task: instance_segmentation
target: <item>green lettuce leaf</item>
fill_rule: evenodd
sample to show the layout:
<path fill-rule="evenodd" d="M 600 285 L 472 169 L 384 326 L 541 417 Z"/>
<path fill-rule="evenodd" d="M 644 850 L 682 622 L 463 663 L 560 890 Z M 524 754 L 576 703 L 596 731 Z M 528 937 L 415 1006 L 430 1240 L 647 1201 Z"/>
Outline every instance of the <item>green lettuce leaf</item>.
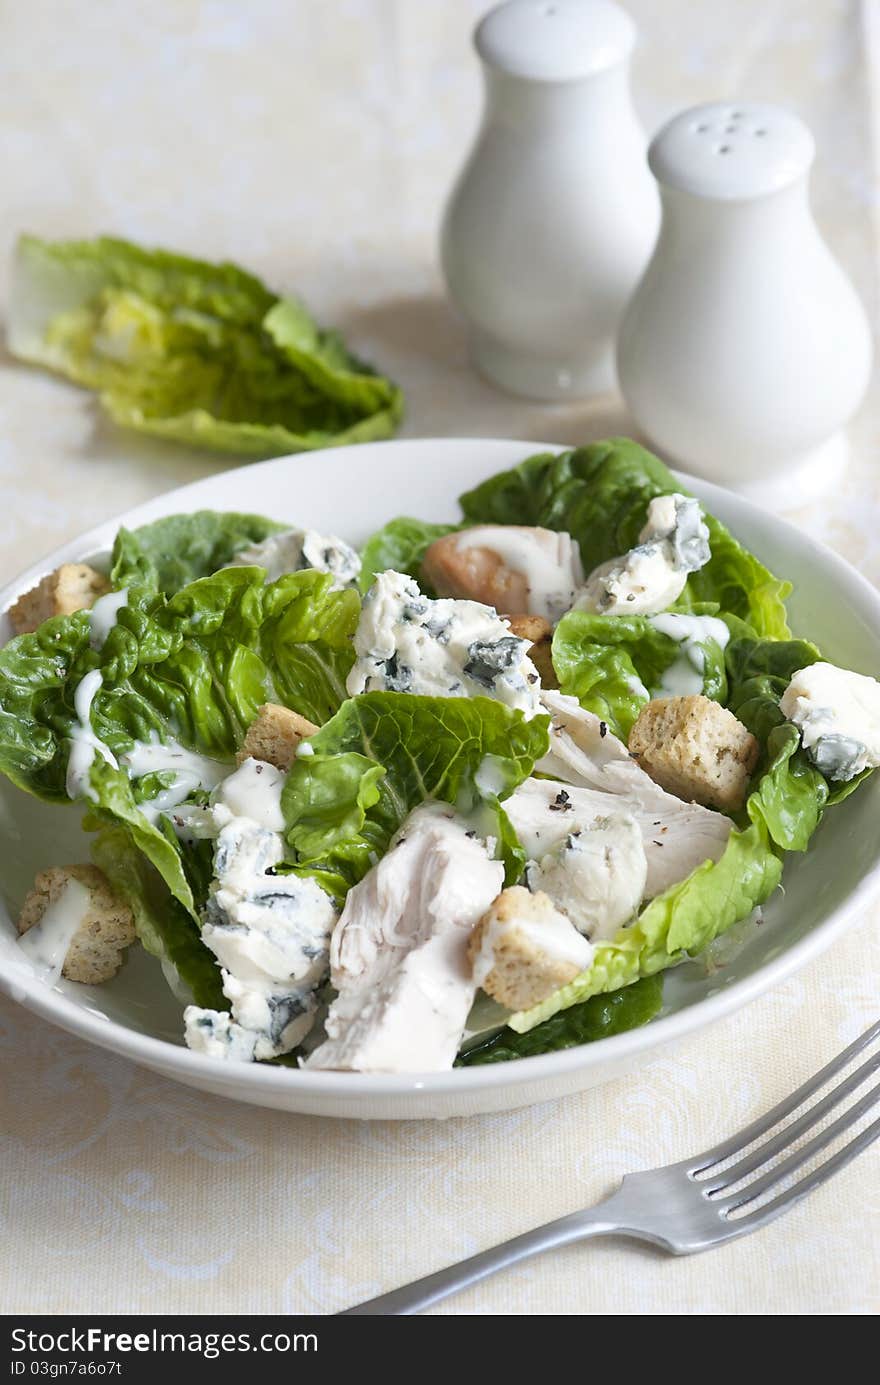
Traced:
<path fill-rule="evenodd" d="M 651 976 L 693 956 L 734 923 L 742 919 L 772 894 L 781 879 L 782 863 L 759 823 L 740 831 L 734 831 L 720 860 L 701 863 L 689 876 L 650 901 L 634 923 L 618 932 L 614 939 L 597 945 L 591 967 L 539 1005 L 509 1017 L 510 1028 L 524 1034 L 555 1014 L 599 994 L 613 992 L 645 976 Z"/>
<path fill-rule="evenodd" d="M 147 585 L 169 596 L 192 581 L 211 575 L 232 561 L 236 553 L 284 529 L 284 525 L 258 515 L 205 510 L 166 517 L 132 531 L 121 527 L 114 542 L 110 577 L 113 587 L 117 589 L 131 585 Z"/>
<path fill-rule="evenodd" d="M 731 642 L 726 655 L 729 678 L 729 707 L 761 743 L 761 756 L 756 773 L 756 786 L 747 803 L 750 819 L 764 824 L 773 841 L 786 850 L 805 851 L 825 809 L 845 799 L 871 771 L 867 769 L 846 784 L 826 780 L 803 749 L 797 728 L 786 720 L 778 704 L 794 673 L 823 658 L 817 646 L 805 640 L 772 641 L 741 637 Z"/>
<path fill-rule="evenodd" d="M 354 661 L 353 637 L 360 615 L 361 603 L 355 590 L 334 591 L 332 575 L 306 570 L 285 575 L 265 588 L 259 634 L 259 652 L 271 675 L 277 696 L 284 704 L 320 726 L 335 713 L 346 699 L 345 681 Z"/>
<path fill-rule="evenodd" d="M 662 1007 L 663 976 L 648 976 L 609 994 L 596 995 L 553 1016 L 523 1034 L 507 1027 L 467 1049 L 457 1060 L 456 1066 L 472 1066 L 506 1061 L 558 1051 L 603 1039 L 646 1024 L 657 1015 Z"/>
<path fill-rule="evenodd" d="M 630 439 L 616 438 L 559 454 L 541 454 L 491 478 L 460 498 L 468 523 L 530 524 L 570 532 L 579 544 L 585 571 L 589 574 L 598 564 L 624 553 L 637 543 L 650 500 L 663 493 L 688 493 L 658 458 Z M 678 605 L 683 610 L 708 601 L 748 622 L 758 635 L 783 639 L 788 633 L 784 600 L 792 586 L 774 577 L 756 558 L 741 546 L 718 520 L 707 514 L 712 556 L 706 567 L 691 575 Z"/>
<path fill-rule="evenodd" d="M 410 811 L 429 798 L 481 815 L 480 829 L 499 838 L 509 881 L 519 878 L 524 862 L 521 849 L 499 803 L 531 773 L 535 762 L 547 751 L 549 718 L 525 719 L 522 713 L 487 698 L 436 698 L 376 691 L 349 700 L 310 741 L 313 754 L 297 759 L 289 772 L 282 799 L 289 840 L 299 862 L 334 870 L 353 883 L 364 875 L 377 855 L 381 855 Z M 491 790 L 480 781 L 487 764 L 491 767 Z"/>
<path fill-rule="evenodd" d="M 403 410 L 400 389 L 348 353 L 337 335 L 320 331 L 300 303 L 277 299 L 260 281 L 231 264 L 214 264 L 163 251 L 146 250 L 122 240 L 104 237 L 93 241 L 49 242 L 27 235 L 18 242 L 10 303 L 8 342 L 14 356 L 51 369 L 99 393 L 104 409 L 118 424 L 190 445 L 246 455 L 264 456 L 388 437 L 394 432 Z"/>
<path fill-rule="evenodd" d="M 123 826 L 114 825 L 101 828 L 92 842 L 92 855 L 96 865 L 104 872 L 116 892 L 127 901 L 132 911 L 139 940 L 147 951 L 161 960 L 169 960 L 192 993 L 195 1004 L 209 1008 L 226 1010 L 229 1003 L 223 995 L 220 972 L 216 959 L 202 942 L 198 926 L 188 911 L 171 893 L 161 875 L 149 862 Z"/>
<path fill-rule="evenodd" d="M 400 517 L 390 521 L 367 541 L 361 552 L 362 566 L 360 579 L 361 591 L 367 591 L 378 573 L 391 569 L 410 575 L 419 581 L 423 593 L 432 595 L 430 585 L 425 583 L 421 575 L 421 564 L 427 549 L 432 542 L 461 527 L 457 525 L 431 523 L 407 517 Z"/>
<path fill-rule="evenodd" d="M 357 594 L 331 591 L 332 577 L 312 571 L 297 572 L 265 587 L 263 568 L 234 567 L 195 581 L 168 598 L 148 588 L 132 587 L 101 650 L 91 647 L 88 612 L 47 620 L 35 634 L 17 636 L 0 653 L 0 769 L 24 790 L 48 801 L 67 803 L 66 778 L 72 737 L 77 721 L 73 697 L 85 674 L 99 669 L 103 681 L 91 704 L 90 727 L 118 761 L 139 742 L 168 741 L 171 727 L 182 746 L 229 766 L 260 705 L 281 688 L 291 704 L 316 719 L 335 710 L 341 664 L 349 657 L 350 633 L 357 618 Z M 105 822 L 124 825 L 129 837 L 160 874 L 174 897 L 194 915 L 200 903 L 189 861 L 167 824 L 151 822 L 139 806 L 172 781 L 167 771 L 133 781 L 96 752 L 89 773 L 89 790 L 96 810 Z"/>
<path fill-rule="evenodd" d="M 561 692 L 576 697 L 582 706 L 605 721 L 614 734 L 626 742 L 633 724 L 651 694 L 660 691 L 664 673 L 682 654 L 682 645 L 652 626 L 650 618 L 642 616 L 605 616 L 572 610 L 559 622 L 553 638 L 552 657 Z M 723 650 L 713 638 L 698 643 L 703 657 L 702 694 L 723 704 L 728 691 Z M 716 606 L 700 606 L 696 614 L 716 614 Z"/>

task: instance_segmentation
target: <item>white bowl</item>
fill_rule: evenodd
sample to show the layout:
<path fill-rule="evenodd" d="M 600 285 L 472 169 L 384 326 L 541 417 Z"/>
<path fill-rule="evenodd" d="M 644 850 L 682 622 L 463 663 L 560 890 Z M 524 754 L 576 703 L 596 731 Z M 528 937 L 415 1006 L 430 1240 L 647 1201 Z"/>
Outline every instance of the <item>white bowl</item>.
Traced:
<path fill-rule="evenodd" d="M 52 990 L 30 972 L 15 944 L 14 916 L 36 872 L 49 865 L 89 859 L 87 843 L 78 826 L 80 811 L 42 805 L 3 781 L 0 785 L 0 987 L 29 1010 L 75 1034 L 191 1086 L 254 1104 L 303 1113 L 362 1118 L 442 1117 L 508 1109 L 587 1088 L 609 1079 L 664 1046 L 746 1004 L 828 948 L 879 887 L 877 826 L 880 774 L 826 816 L 807 855 L 788 857 L 784 887 L 766 907 L 764 925 L 747 933 L 742 946 L 714 976 L 697 962 L 667 973 L 663 1015 L 648 1026 L 575 1049 L 519 1061 L 420 1076 L 348 1074 L 217 1063 L 182 1046 L 180 1009 L 154 960 L 137 948 L 115 981 L 98 988 L 63 982 Z M 77 560 L 109 548 L 120 523 L 133 527 L 167 514 L 209 507 L 261 512 L 360 542 L 393 515 L 410 513 L 433 521 L 457 518 L 456 496 L 484 478 L 535 453 L 559 448 L 517 441 L 443 439 L 371 444 L 246 466 L 164 495 L 85 535 L 36 564 L 0 594 L 0 610 L 61 561 Z M 848 564 L 783 521 L 706 482 L 687 477 L 687 484 L 772 570 L 796 583 L 789 610 L 794 631 L 815 640 L 831 660 L 870 674 L 880 670 L 880 594 Z M 5 615 L 0 639 L 10 635 Z"/>

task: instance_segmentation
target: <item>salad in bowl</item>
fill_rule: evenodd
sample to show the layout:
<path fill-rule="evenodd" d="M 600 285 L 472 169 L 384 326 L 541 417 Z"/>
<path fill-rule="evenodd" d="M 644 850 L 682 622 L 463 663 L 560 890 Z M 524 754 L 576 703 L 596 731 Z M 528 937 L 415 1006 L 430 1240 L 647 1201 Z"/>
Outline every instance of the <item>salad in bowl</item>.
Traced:
<path fill-rule="evenodd" d="M 326 1072 L 429 1073 L 551 1052 L 646 1023 L 661 1010 L 663 976 L 758 911 L 780 886 L 785 852 L 805 852 L 821 818 L 880 764 L 880 684 L 834 664 L 787 626 L 788 582 L 770 573 L 651 453 L 624 438 L 532 457 L 463 494 L 457 524 L 393 517 L 357 551 L 341 537 L 295 526 L 298 519 L 202 510 L 119 531 L 110 554 L 56 567 L 7 611 L 15 635 L 0 653 L 0 771 L 43 802 L 81 807 L 92 859 L 40 871 L 17 916 L 21 959 L 46 980 L 98 985 L 114 978 L 135 943 L 154 955 L 179 1002 L 181 1041 L 219 1064 L 273 1064 Z"/>

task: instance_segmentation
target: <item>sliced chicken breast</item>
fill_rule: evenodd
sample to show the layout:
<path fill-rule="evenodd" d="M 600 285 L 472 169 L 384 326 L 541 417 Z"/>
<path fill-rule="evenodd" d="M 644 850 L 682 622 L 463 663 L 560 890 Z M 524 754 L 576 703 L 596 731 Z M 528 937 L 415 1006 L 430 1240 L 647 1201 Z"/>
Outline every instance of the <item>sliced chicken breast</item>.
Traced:
<path fill-rule="evenodd" d="M 630 756 L 625 746 L 595 715 L 581 708 L 575 699 L 556 692 L 543 691 L 540 702 L 551 716 L 550 751 L 536 765 L 536 771 L 564 782 L 570 808 L 558 803 L 560 785 L 549 780 L 527 780 L 504 805 L 531 859 L 538 859 L 556 846 L 570 832 L 575 816 L 589 814 L 589 821 L 623 808 L 635 817 L 642 832 L 647 862 L 646 898 L 651 898 L 685 877 L 703 861 L 721 858 L 733 826 L 729 817 L 694 803 L 687 803 L 660 788 Z"/>
<path fill-rule="evenodd" d="M 350 892 L 331 943 L 331 981 L 338 993 L 326 1018 L 327 1039 L 306 1059 L 307 1068 L 387 1072 L 440 1071 L 452 1068 L 477 987 L 466 952 L 471 931 L 503 887 L 503 865 L 491 859 L 486 845 L 454 810 L 443 804 L 425 804 L 409 816 L 391 849 Z"/>

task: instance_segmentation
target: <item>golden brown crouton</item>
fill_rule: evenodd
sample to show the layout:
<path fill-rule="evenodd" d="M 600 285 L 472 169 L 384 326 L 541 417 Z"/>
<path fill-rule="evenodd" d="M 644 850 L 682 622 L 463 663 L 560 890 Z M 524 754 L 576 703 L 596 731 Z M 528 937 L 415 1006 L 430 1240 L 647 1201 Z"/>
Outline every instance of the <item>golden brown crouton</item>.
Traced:
<path fill-rule="evenodd" d="M 15 634 L 34 632 L 45 620 L 53 616 L 71 614 L 79 610 L 91 608 L 95 601 L 110 590 L 110 584 L 106 577 L 87 563 L 66 563 L 47 575 L 32 589 L 20 597 L 9 610 L 9 618 Z"/>
<path fill-rule="evenodd" d="M 589 966 L 593 953 L 591 945 L 542 891 L 532 893 L 520 885 L 504 889 L 483 917 L 475 926 L 468 941 L 468 956 L 478 985 L 501 1004 L 513 1011 L 528 1009 L 544 1000 Z"/>
<path fill-rule="evenodd" d="M 552 632 L 552 628 L 549 622 L 544 617 L 528 614 L 505 615 L 512 633 L 518 638 L 527 640 L 534 645 L 550 639 Z"/>
<path fill-rule="evenodd" d="M 293 762 L 300 743 L 317 732 L 319 728 L 308 720 L 293 711 L 278 704 L 267 703 L 260 707 L 257 717 L 248 729 L 243 744 L 236 757 L 238 765 L 250 757 L 270 763 L 283 771 L 287 771 Z"/>
<path fill-rule="evenodd" d="M 519 638 L 529 640 L 531 645 L 528 654 L 539 674 L 543 688 L 557 689 L 559 685 L 551 659 L 552 627 L 544 617 L 526 614 L 506 615 L 512 633 Z"/>
<path fill-rule="evenodd" d="M 103 873 L 92 864 L 48 868 L 39 873 L 24 902 L 18 922 L 18 934 L 24 934 L 41 921 L 48 908 L 60 898 L 72 879 L 87 889 L 89 898 L 85 914 L 70 942 L 61 972 L 69 980 L 87 984 L 99 984 L 114 977 L 122 965 L 124 950 L 135 940 L 136 934 L 131 910 L 115 894 Z"/>
<path fill-rule="evenodd" d="M 741 808 L 759 753 L 758 741 L 733 714 L 717 703 L 699 694 L 654 700 L 644 706 L 630 733 L 629 750 L 641 767 L 662 787 L 682 799 L 729 812 Z"/>

